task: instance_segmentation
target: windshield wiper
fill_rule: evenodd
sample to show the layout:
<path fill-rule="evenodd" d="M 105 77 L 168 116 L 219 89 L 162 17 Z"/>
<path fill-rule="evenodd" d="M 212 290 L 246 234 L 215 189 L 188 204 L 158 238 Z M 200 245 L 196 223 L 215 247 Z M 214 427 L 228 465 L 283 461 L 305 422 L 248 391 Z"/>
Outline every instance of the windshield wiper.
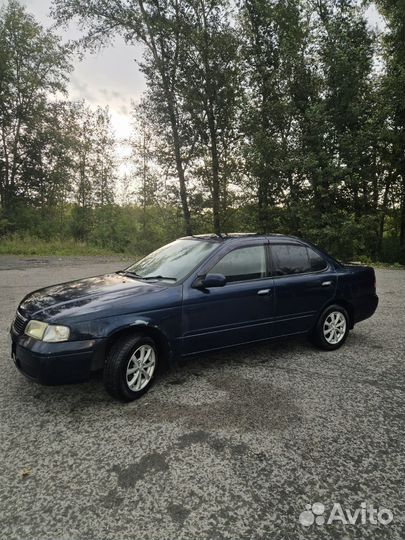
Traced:
<path fill-rule="evenodd" d="M 144 279 L 143 277 L 135 273 L 136 272 L 127 271 L 121 270 L 123 271 L 118 271 L 115 273 L 122 275 L 129 276 L 138 279 Z"/>
<path fill-rule="evenodd" d="M 122 275 L 127 275 L 134 278 L 144 280 L 146 281 L 151 280 L 164 280 L 177 281 L 177 278 L 173 277 L 169 277 L 160 275 L 150 276 L 142 276 L 134 272 L 121 270 L 123 271 L 118 271 L 115 273 Z"/>
<path fill-rule="evenodd" d="M 155 275 L 157 276 L 145 276 L 141 279 L 148 280 L 164 280 L 177 281 L 177 278 L 173 277 L 169 277 L 160 275 Z"/>

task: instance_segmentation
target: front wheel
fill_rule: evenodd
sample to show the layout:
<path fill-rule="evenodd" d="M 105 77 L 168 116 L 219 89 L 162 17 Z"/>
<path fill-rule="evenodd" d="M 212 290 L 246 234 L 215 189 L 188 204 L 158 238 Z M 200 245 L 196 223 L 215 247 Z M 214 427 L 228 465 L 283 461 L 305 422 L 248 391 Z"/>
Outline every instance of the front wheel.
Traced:
<path fill-rule="evenodd" d="M 325 350 L 334 350 L 342 346 L 347 338 L 349 331 L 349 317 L 347 311 L 341 306 L 337 305 L 333 305 L 326 308 L 320 316 L 312 335 L 313 340 L 316 345 Z"/>
<path fill-rule="evenodd" d="M 158 362 L 158 355 L 157 348 L 154 341 L 148 337 L 137 334 L 132 336 L 128 336 L 114 343 L 109 352 L 106 359 L 103 376 L 105 388 L 112 397 L 124 401 L 131 401 L 137 399 L 147 392 L 152 385 L 157 372 Z"/>

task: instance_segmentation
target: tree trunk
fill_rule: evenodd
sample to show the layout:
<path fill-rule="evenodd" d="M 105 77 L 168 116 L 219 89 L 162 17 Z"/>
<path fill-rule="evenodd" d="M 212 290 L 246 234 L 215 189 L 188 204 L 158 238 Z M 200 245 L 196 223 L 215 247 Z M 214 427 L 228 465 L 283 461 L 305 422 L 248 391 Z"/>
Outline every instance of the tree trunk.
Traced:
<path fill-rule="evenodd" d="M 219 161 L 217 145 L 217 133 L 216 131 L 214 114 L 212 110 L 212 105 L 210 102 L 208 113 L 208 119 L 211 142 L 212 177 L 212 199 L 213 219 L 214 231 L 217 235 L 221 235 L 220 208 L 220 192 L 219 169 Z"/>
<path fill-rule="evenodd" d="M 213 221 L 214 233 L 221 236 L 220 207 L 220 191 L 219 168 L 219 160 L 217 142 L 218 133 L 217 130 L 214 110 L 215 94 L 215 90 L 212 83 L 212 72 L 209 59 L 209 52 L 210 46 L 207 21 L 204 1 L 201 1 L 201 7 L 203 23 L 204 47 L 202 53 L 203 57 L 205 76 L 205 106 L 207 117 L 211 146 L 210 144 L 212 179 L 212 199 Z"/>
<path fill-rule="evenodd" d="M 164 45 L 160 42 L 161 55 L 159 55 L 156 39 L 156 35 L 153 28 L 150 24 L 148 15 L 145 10 L 143 0 L 138 0 L 138 4 L 145 24 L 148 30 L 148 36 L 142 36 L 143 40 L 150 50 L 152 54 L 161 79 L 167 107 L 167 111 L 169 116 L 173 140 L 173 147 L 179 184 L 180 197 L 186 234 L 191 235 L 192 231 L 184 169 L 181 154 L 181 147 L 175 105 L 175 101 L 172 89 L 173 85 L 168 76 L 164 59 Z"/>
<path fill-rule="evenodd" d="M 173 139 L 173 143 L 175 156 L 176 166 L 179 183 L 180 198 L 181 202 L 184 222 L 187 235 L 192 235 L 192 230 L 190 214 L 188 203 L 187 192 L 184 170 L 180 150 L 180 142 L 176 118 L 174 108 L 169 104 L 171 100 L 168 100 L 170 121 Z"/>
<path fill-rule="evenodd" d="M 400 245 L 402 261 L 400 262 L 404 263 L 405 259 L 405 177 L 403 178 L 402 195 L 401 199 L 400 218 Z"/>
<path fill-rule="evenodd" d="M 379 221 L 379 225 L 378 234 L 376 254 L 377 260 L 381 256 L 384 231 L 385 219 L 387 213 L 389 194 L 390 189 L 393 177 L 389 176 L 385 184 L 383 199 L 381 209 L 381 213 Z"/>
<path fill-rule="evenodd" d="M 259 232 L 264 233 L 269 233 L 269 219 L 268 212 L 269 208 L 268 201 L 268 180 L 266 175 L 262 173 L 258 180 L 259 180 L 258 193 L 257 191 L 258 205 L 258 214 Z"/>

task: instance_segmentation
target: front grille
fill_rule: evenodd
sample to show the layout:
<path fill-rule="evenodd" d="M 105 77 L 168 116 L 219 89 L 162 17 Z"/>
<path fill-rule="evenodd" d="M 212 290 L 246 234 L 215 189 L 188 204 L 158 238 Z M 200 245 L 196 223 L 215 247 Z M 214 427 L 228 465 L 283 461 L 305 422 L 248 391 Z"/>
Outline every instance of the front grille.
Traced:
<path fill-rule="evenodd" d="M 15 318 L 13 322 L 13 328 L 15 332 L 20 336 L 23 332 L 27 322 L 27 321 L 28 320 L 21 316 L 17 310 Z"/>

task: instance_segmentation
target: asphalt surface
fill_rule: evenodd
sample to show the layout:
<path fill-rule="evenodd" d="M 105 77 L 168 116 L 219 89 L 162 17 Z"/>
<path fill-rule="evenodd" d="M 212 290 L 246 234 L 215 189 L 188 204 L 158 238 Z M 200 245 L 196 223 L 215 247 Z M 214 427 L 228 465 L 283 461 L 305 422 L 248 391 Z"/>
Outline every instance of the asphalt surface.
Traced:
<path fill-rule="evenodd" d="M 108 272 L 124 266 L 116 259 L 75 258 L 19 259 L 14 257 L 0 257 L 0 350 L 1 373 L 0 394 L 0 539 L 136 540 L 229 539 L 404 539 L 404 410 L 405 272 L 400 270 L 377 270 L 380 305 L 374 317 L 356 326 L 343 348 L 334 352 L 317 351 L 303 339 L 202 356 L 188 361 L 160 378 L 152 390 L 139 401 L 124 405 L 111 401 L 99 380 L 72 386 L 42 387 L 30 382 L 16 372 L 9 355 L 8 328 L 19 300 L 30 290 L 66 280 Z M 302 521 L 315 519 L 305 505 L 323 503 L 326 520 L 335 502 L 353 513 L 363 502 L 377 509 L 384 507 L 392 512 L 393 520 L 387 524 L 347 524 L 337 521 L 306 526 L 299 522 L 300 513 Z"/>

